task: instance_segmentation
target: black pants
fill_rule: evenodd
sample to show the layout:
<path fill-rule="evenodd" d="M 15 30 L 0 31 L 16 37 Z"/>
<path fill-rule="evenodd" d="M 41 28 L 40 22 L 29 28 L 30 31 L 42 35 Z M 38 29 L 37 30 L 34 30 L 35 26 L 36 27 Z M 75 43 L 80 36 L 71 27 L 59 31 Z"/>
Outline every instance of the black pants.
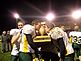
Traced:
<path fill-rule="evenodd" d="M 50 52 L 42 52 L 41 54 L 43 55 L 41 56 L 44 60 L 45 61 L 50 61 L 51 58 L 51 61 L 59 61 L 59 59 L 58 54 L 57 54 Z"/>

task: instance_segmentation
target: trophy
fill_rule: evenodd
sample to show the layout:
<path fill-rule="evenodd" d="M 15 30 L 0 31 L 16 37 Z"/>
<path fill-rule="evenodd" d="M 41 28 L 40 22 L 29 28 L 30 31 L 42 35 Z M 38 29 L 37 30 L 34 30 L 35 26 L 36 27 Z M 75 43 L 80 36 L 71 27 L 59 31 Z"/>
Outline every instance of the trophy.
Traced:
<path fill-rule="evenodd" d="M 50 36 L 46 35 L 45 28 L 44 26 L 41 26 L 39 30 L 40 35 L 35 37 L 33 40 L 35 42 L 50 42 L 51 40 Z"/>
<path fill-rule="evenodd" d="M 41 26 L 40 30 L 39 28 L 39 32 L 41 35 L 42 37 L 45 33 L 45 29 L 44 26 Z"/>

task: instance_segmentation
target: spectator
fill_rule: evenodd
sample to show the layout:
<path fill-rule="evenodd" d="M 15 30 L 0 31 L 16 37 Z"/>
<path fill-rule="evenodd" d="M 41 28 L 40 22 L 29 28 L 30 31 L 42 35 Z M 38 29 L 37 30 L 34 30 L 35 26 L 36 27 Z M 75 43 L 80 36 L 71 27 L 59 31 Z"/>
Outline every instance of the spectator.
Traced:
<path fill-rule="evenodd" d="M 5 53 L 6 52 L 6 48 L 7 40 L 6 31 L 3 31 L 2 36 L 2 52 Z"/>
<path fill-rule="evenodd" d="M 7 31 L 7 51 L 11 51 L 12 47 L 11 42 L 11 38 L 10 31 Z"/>

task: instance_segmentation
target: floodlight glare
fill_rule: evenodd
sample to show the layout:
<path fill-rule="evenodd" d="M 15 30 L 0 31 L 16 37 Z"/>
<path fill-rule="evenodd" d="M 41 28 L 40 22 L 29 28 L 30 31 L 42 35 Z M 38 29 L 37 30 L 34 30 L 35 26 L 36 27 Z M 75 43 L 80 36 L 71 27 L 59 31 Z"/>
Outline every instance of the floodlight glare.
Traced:
<path fill-rule="evenodd" d="M 72 17 L 75 19 L 79 19 L 81 16 L 81 10 L 76 10 L 78 11 L 74 11 L 72 14 Z"/>
<path fill-rule="evenodd" d="M 15 13 L 14 16 L 17 20 L 19 18 L 19 14 Z"/>
<path fill-rule="evenodd" d="M 45 18 L 48 20 L 53 20 L 55 17 L 56 16 L 52 13 L 48 13 Z"/>

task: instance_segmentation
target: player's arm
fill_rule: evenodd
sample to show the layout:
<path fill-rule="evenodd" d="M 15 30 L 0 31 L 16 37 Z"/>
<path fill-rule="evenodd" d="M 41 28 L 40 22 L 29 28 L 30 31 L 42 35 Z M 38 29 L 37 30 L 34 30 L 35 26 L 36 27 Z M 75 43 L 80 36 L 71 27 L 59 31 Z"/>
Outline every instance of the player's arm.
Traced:
<path fill-rule="evenodd" d="M 36 51 L 38 51 L 37 46 L 33 43 L 33 39 L 31 34 L 26 34 L 26 37 L 28 42 L 31 47 L 32 48 Z"/>
<path fill-rule="evenodd" d="M 63 39 L 64 38 L 59 38 L 58 41 L 60 49 L 60 58 L 63 59 L 65 58 L 66 50 L 65 45 Z"/>
<path fill-rule="evenodd" d="M 18 40 L 20 36 L 20 32 L 16 33 L 18 34 L 12 36 L 11 43 L 13 44 Z"/>

